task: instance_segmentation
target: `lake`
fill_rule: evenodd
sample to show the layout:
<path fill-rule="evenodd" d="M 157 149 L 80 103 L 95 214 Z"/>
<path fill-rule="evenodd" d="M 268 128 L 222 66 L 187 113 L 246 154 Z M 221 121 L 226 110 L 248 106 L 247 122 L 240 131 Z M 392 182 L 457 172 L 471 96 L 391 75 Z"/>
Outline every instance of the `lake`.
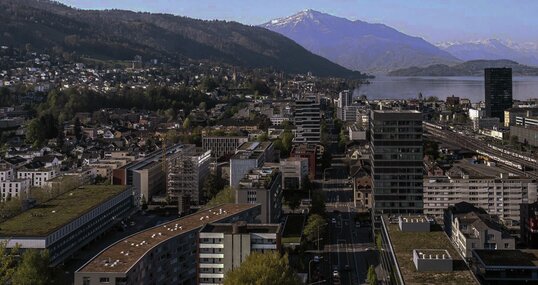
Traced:
<path fill-rule="evenodd" d="M 453 95 L 458 97 L 471 99 L 472 102 L 484 101 L 484 82 L 483 77 L 396 77 L 380 76 L 370 80 L 371 84 L 362 86 L 354 93 L 360 95 L 365 95 L 370 99 L 402 99 L 417 98 L 420 91 L 425 98 L 431 96 L 435 96 L 444 100 L 445 98 Z M 538 77 L 513 77 L 513 99 L 525 100 L 532 98 L 538 98 Z"/>

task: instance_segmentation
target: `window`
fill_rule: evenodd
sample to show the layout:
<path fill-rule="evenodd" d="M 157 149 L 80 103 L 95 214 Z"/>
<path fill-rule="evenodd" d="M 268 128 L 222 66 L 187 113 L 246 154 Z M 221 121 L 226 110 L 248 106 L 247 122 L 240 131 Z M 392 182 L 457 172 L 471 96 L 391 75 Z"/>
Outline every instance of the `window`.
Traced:
<path fill-rule="evenodd" d="M 510 247 L 509 244 L 510 243 L 504 243 L 504 248 L 507 249 Z"/>
<path fill-rule="evenodd" d="M 90 277 L 83 277 L 83 279 L 82 284 L 85 285 L 90 285 Z"/>
<path fill-rule="evenodd" d="M 100 283 L 109 283 L 110 281 L 111 280 L 107 277 L 101 277 L 100 279 Z"/>

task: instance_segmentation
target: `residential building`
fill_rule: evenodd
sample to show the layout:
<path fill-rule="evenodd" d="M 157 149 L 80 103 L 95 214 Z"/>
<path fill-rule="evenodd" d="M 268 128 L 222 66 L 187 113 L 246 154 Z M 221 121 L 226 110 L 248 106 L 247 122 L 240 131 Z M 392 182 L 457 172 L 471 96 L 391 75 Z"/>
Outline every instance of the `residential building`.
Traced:
<path fill-rule="evenodd" d="M 380 217 L 381 224 L 379 233 L 381 240 L 380 261 L 381 269 L 392 278 L 386 278 L 386 284 L 396 285 L 411 284 L 479 284 L 439 225 L 433 223 L 423 216 L 389 216 L 385 214 Z"/>
<path fill-rule="evenodd" d="M 423 209 L 423 152 L 422 129 L 422 113 L 415 111 L 373 110 L 371 114 L 371 159 L 373 183 L 373 208 L 376 214 L 381 213 L 421 213 Z"/>
<path fill-rule="evenodd" d="M 237 188 L 241 179 L 251 170 L 255 168 L 260 167 L 266 162 L 272 162 L 274 157 L 274 145 L 270 142 L 248 142 L 242 144 L 237 150 L 235 154 L 230 159 L 230 187 Z"/>
<path fill-rule="evenodd" d="M 12 198 L 28 198 L 30 187 L 30 179 L 12 179 L 0 181 L 0 201 L 4 202 L 9 200 Z"/>
<path fill-rule="evenodd" d="M 128 214 L 133 207 L 132 189 L 124 186 L 95 185 L 81 187 L 63 194 L 58 197 L 38 205 L 1 223 L 0 241 L 7 242 L 7 248 L 18 246 L 23 249 L 31 248 L 38 249 L 47 249 L 50 254 L 51 265 L 55 266 L 63 262 L 81 248 L 110 228 Z"/>
<path fill-rule="evenodd" d="M 198 253 L 199 232 L 206 224 L 215 223 L 232 223 L 237 221 L 256 222 L 260 212 L 260 206 L 249 204 L 226 204 L 201 211 L 136 233 L 118 241 L 106 248 L 91 259 L 75 272 L 74 285 L 95 285 L 104 283 L 111 285 L 163 284 L 176 285 L 191 285 L 198 284 L 198 271 L 200 261 L 197 257 Z"/>
<path fill-rule="evenodd" d="M 482 249 L 497 250 L 506 250 L 515 249 L 515 239 L 505 232 L 497 222 L 493 221 L 489 215 L 482 209 L 475 207 L 468 203 L 463 202 L 450 207 L 445 210 L 444 218 L 445 224 L 445 230 L 455 246 L 463 257 L 470 259 L 472 256 L 472 250 Z"/>
<path fill-rule="evenodd" d="M 372 209 L 372 199 L 373 201 L 372 192 L 372 180 L 370 176 L 363 176 L 355 179 L 354 188 L 355 197 L 354 201 L 355 207 L 362 209 Z"/>
<path fill-rule="evenodd" d="M 321 117 L 322 119 L 320 104 L 314 96 L 304 98 L 303 100 L 298 100 L 295 102 L 294 121 L 297 128 L 296 135 L 293 141 L 296 143 L 320 143 L 321 137 Z"/>
<path fill-rule="evenodd" d="M 443 210 L 460 202 L 467 202 L 477 207 L 483 208 L 488 214 L 498 217 L 506 227 L 513 229 L 520 229 L 520 204 L 537 202 L 537 195 L 538 185 L 537 181 L 526 177 L 510 176 L 507 172 L 500 168 L 483 164 L 473 164 L 466 160 L 457 163 L 442 176 L 429 176 L 424 178 L 424 213 L 439 218 L 443 216 Z"/>
<path fill-rule="evenodd" d="M 278 168 L 261 167 L 251 170 L 240 182 L 237 188 L 235 188 L 235 198 L 237 203 L 261 204 L 261 215 L 260 219 L 262 223 L 279 223 L 282 210 L 282 203 L 283 193 L 281 184 L 282 182 L 282 175 Z"/>
<path fill-rule="evenodd" d="M 290 153 L 290 157 L 304 158 L 308 159 L 308 175 L 310 180 L 315 179 L 316 173 L 316 164 L 318 153 L 318 148 L 316 145 L 308 144 L 296 144 L 295 146 L 294 144 Z"/>
<path fill-rule="evenodd" d="M 202 138 L 202 147 L 204 151 L 212 150 L 212 156 L 217 158 L 234 154 L 237 148 L 244 143 L 248 142 L 248 137 L 239 137 L 233 136 L 235 137 L 219 136 L 208 136 Z"/>
<path fill-rule="evenodd" d="M 504 111 L 512 107 L 513 103 L 512 92 L 512 68 L 487 68 L 484 70 L 485 88 L 485 107 L 486 117 L 492 117 L 499 118 L 500 122 L 504 122 Z"/>
<path fill-rule="evenodd" d="M 17 179 L 30 179 L 31 183 L 31 186 L 36 187 L 42 187 L 45 183 L 47 181 L 57 176 L 57 171 L 53 168 L 41 168 L 33 169 L 23 168 L 17 171 Z"/>
<path fill-rule="evenodd" d="M 297 190 L 302 189 L 304 180 L 309 174 L 308 169 L 309 171 L 308 159 L 299 157 L 291 157 L 289 158 L 280 160 L 280 170 L 282 173 L 282 183 L 283 189 L 288 190 Z"/>
<path fill-rule="evenodd" d="M 281 251 L 281 229 L 280 224 L 249 224 L 243 221 L 239 221 L 232 223 L 214 223 L 205 225 L 201 230 L 199 234 L 198 251 L 198 259 L 200 263 L 198 269 L 199 274 L 198 281 L 200 285 L 218 284 L 222 284 L 226 272 L 240 266 L 243 261 L 249 256 L 251 252 L 256 252 Z"/>

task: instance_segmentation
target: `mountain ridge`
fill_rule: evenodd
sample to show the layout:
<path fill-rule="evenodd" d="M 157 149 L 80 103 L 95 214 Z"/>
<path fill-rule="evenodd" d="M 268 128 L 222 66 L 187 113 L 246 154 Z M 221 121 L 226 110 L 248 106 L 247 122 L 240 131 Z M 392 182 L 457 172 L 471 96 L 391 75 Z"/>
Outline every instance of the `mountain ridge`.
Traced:
<path fill-rule="evenodd" d="M 492 60 L 509 59 L 527 65 L 538 66 L 538 45 L 521 44 L 497 39 L 487 39 L 485 40 L 478 40 L 462 42 L 453 42 L 439 43 L 437 46 L 444 50 L 465 61 L 482 59 L 487 60 Z"/>
<path fill-rule="evenodd" d="M 514 61 L 503 59 L 505 60 L 474 60 L 451 66 L 445 65 L 433 65 L 421 68 L 419 67 L 412 67 L 393 71 L 388 74 L 390 76 L 407 76 L 411 77 L 416 76 L 443 76 L 447 77 L 456 76 L 482 76 L 485 68 L 498 68 L 505 67 L 512 68 L 514 76 L 538 76 L 538 68 L 522 65 Z"/>
<path fill-rule="evenodd" d="M 417 65 L 425 66 L 436 63 L 452 64 L 460 62 L 457 58 L 431 44 L 419 37 L 410 36 L 400 32 L 393 28 L 383 24 L 376 23 L 372 24 L 359 20 L 350 20 L 310 9 L 302 11 L 291 16 L 270 20 L 260 26 L 282 34 L 293 40 L 312 52 L 350 69 L 376 73 L 385 73 L 391 70 Z"/>
<path fill-rule="evenodd" d="M 354 72 L 312 53 L 285 37 L 258 27 L 243 25 L 237 22 L 201 20 L 161 13 L 157 14 L 119 10 L 88 10 L 76 9 L 54 1 L 42 0 L 0 0 L 0 44 L 22 47 L 27 43 L 38 49 L 56 49 L 81 56 L 106 60 L 130 60 L 136 55 L 164 60 L 177 64 L 188 60 L 217 62 L 254 68 L 270 68 L 291 73 L 311 73 L 322 76 L 353 77 L 363 76 L 358 72 Z"/>

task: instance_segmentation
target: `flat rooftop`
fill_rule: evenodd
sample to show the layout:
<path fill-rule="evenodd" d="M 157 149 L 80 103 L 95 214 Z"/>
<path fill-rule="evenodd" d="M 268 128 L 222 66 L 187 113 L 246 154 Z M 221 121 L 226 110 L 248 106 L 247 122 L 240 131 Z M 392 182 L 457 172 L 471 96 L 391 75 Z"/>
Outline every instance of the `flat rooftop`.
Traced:
<path fill-rule="evenodd" d="M 40 237 L 45 236 L 84 214 L 102 203 L 119 194 L 125 190 L 127 186 L 115 185 L 87 185 L 68 192 L 28 210 L 6 221 L 0 223 L 0 237 Z"/>
<path fill-rule="evenodd" d="M 280 224 L 248 224 L 241 229 L 237 234 L 255 233 L 278 233 L 280 229 Z M 217 233 L 232 234 L 233 232 L 233 225 L 228 223 L 223 224 L 219 223 L 212 223 L 214 224 L 209 224 L 204 227 L 201 232 L 213 233 Z"/>
<path fill-rule="evenodd" d="M 209 223 L 214 223 L 237 214 L 243 211 L 258 207 L 258 205 L 250 204 L 225 204 L 208 209 L 153 227 L 134 234 L 113 244 L 94 257 L 76 272 L 120 272 L 125 273 L 134 265 L 149 251 L 156 246 L 165 241 L 200 228 Z M 116 265 L 110 266 L 112 262 Z"/>
<path fill-rule="evenodd" d="M 511 267 L 538 267 L 538 250 L 475 250 L 475 253 L 486 266 Z"/>
<path fill-rule="evenodd" d="M 448 238 L 438 225 L 432 226 L 431 232 L 404 232 L 400 231 L 397 223 L 389 223 L 388 217 L 383 217 L 384 221 L 388 228 L 390 238 L 400 270 L 406 284 L 478 284 L 476 280 L 469 269 L 465 264 L 460 255 L 456 252 Z M 413 249 L 426 250 L 447 250 L 454 261 L 452 272 L 418 272 L 413 262 Z"/>

